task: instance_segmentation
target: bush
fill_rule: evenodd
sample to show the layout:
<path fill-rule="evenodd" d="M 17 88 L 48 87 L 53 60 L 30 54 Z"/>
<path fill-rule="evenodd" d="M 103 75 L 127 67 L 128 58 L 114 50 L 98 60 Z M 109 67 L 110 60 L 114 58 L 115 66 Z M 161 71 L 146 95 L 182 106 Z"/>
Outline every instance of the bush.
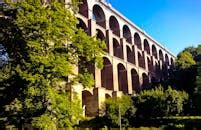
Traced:
<path fill-rule="evenodd" d="M 136 115 L 137 116 L 141 118 L 151 118 L 168 116 L 173 115 L 178 115 L 182 113 L 183 111 L 183 106 L 185 102 L 186 102 L 188 98 L 188 94 L 187 93 L 183 91 L 179 91 L 175 90 L 170 87 L 169 86 L 167 90 L 164 90 L 161 86 L 158 88 L 153 88 L 155 89 L 141 91 L 136 97 L 133 97 L 134 102 L 134 106 L 137 108 Z"/>

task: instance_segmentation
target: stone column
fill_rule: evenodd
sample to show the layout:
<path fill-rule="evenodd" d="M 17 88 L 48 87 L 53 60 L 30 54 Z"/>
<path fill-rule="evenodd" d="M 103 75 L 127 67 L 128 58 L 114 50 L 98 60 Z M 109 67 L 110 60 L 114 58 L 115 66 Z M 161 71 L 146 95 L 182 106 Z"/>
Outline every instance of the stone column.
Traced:
<path fill-rule="evenodd" d="M 109 53 L 112 57 L 113 55 L 113 40 L 112 35 L 113 35 L 111 31 L 107 30 L 106 33 L 107 41 L 106 41 L 109 45 Z"/>
<path fill-rule="evenodd" d="M 128 94 L 132 94 L 132 83 L 131 72 L 131 68 L 129 67 L 127 67 L 127 76 L 128 80 L 127 78 L 128 82 Z"/>
<path fill-rule="evenodd" d="M 117 86 L 119 86 L 118 81 L 118 72 L 117 68 L 118 70 L 117 65 L 117 63 L 114 59 L 113 61 L 113 79 L 114 91 L 119 91 L 119 87 Z"/>

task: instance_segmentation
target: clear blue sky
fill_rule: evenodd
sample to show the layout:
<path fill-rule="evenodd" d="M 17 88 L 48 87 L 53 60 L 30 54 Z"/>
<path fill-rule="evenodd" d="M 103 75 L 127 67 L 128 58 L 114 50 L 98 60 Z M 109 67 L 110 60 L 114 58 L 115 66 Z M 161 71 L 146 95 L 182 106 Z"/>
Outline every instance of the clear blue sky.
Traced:
<path fill-rule="evenodd" d="M 141 28 L 156 40 L 176 55 L 182 50 L 186 47 L 191 46 L 196 46 L 200 43 L 201 45 L 201 0 L 108 0 L 112 6 Z"/>

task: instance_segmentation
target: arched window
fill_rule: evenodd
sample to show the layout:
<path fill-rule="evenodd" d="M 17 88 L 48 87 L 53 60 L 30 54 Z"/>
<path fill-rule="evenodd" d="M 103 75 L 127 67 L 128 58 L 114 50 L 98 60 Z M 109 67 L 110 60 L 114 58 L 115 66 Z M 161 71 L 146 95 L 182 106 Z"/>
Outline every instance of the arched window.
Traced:
<path fill-rule="evenodd" d="M 128 93 L 128 85 L 127 81 L 128 83 L 127 78 L 127 71 L 123 64 L 120 63 L 120 65 L 119 63 L 117 69 L 118 67 L 118 79 L 119 87 L 119 91 L 123 91 L 124 93 Z"/>
<path fill-rule="evenodd" d="M 126 25 L 124 25 L 123 28 L 123 36 L 126 40 L 128 43 L 132 43 L 132 39 L 131 32 L 128 26 Z"/>
<path fill-rule="evenodd" d="M 157 51 L 155 45 L 152 45 L 152 55 L 157 59 L 158 58 L 157 55 Z"/>
<path fill-rule="evenodd" d="M 117 20 L 114 16 L 111 16 L 109 20 L 109 24 L 110 28 L 114 34 L 120 37 L 120 28 L 119 24 Z"/>
<path fill-rule="evenodd" d="M 141 39 L 138 33 L 135 33 L 134 38 L 134 42 L 137 47 L 137 48 L 141 50 L 142 49 L 141 40 Z"/>
<path fill-rule="evenodd" d="M 134 69 L 131 70 L 132 86 L 132 90 L 135 90 L 133 91 L 139 92 L 140 90 L 139 77 L 139 76 L 136 70 Z"/>
<path fill-rule="evenodd" d="M 144 50 L 148 53 L 146 54 L 150 54 L 150 47 L 148 42 L 145 38 L 144 43 Z"/>
<path fill-rule="evenodd" d="M 94 5 L 93 10 L 93 19 L 97 21 L 95 22 L 102 27 L 105 28 L 106 28 L 106 23 L 104 11 L 102 9 L 99 5 Z"/>
<path fill-rule="evenodd" d="M 127 50 L 127 61 L 134 64 L 135 62 L 134 52 L 135 51 L 131 50 L 129 46 L 126 46 Z"/>
<path fill-rule="evenodd" d="M 88 18 L 88 5 L 87 0 L 82 0 L 82 1 L 79 5 L 79 13 Z"/>
<path fill-rule="evenodd" d="M 104 57 L 103 60 L 103 64 L 104 66 L 102 70 L 101 71 L 101 81 L 102 87 L 103 87 L 109 90 L 113 90 L 113 68 L 111 63 L 108 59 Z"/>
<path fill-rule="evenodd" d="M 113 48 L 114 54 L 113 55 L 119 58 L 123 59 L 123 46 L 120 44 L 119 43 L 114 37 L 113 39 Z"/>

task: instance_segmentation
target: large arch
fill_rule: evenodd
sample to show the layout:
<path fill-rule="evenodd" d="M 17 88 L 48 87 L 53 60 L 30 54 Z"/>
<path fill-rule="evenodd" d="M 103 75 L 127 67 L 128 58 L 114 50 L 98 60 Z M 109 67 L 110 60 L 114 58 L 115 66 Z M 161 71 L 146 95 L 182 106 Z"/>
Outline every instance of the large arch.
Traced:
<path fill-rule="evenodd" d="M 82 0 L 82 2 L 83 3 L 79 4 L 79 13 L 87 18 L 88 18 L 88 5 L 87 0 Z"/>
<path fill-rule="evenodd" d="M 169 64 L 169 58 L 167 54 L 165 54 L 165 62 L 168 66 Z"/>
<path fill-rule="evenodd" d="M 164 61 L 163 53 L 161 49 L 159 51 L 159 59 L 162 61 Z"/>
<path fill-rule="evenodd" d="M 155 45 L 152 45 L 152 54 L 157 60 L 158 56 L 157 55 L 157 51 Z"/>
<path fill-rule="evenodd" d="M 127 46 L 126 45 L 127 51 L 127 61 L 134 64 L 135 63 L 134 59 L 135 61 L 134 52 L 134 51 L 129 48 L 131 47 Z"/>
<path fill-rule="evenodd" d="M 77 27 L 82 29 L 87 33 L 88 33 L 88 29 L 87 26 L 82 19 L 78 18 L 78 22 L 79 22 L 77 25 Z"/>
<path fill-rule="evenodd" d="M 131 32 L 128 26 L 126 25 L 124 25 L 123 28 L 123 36 L 126 40 L 127 42 L 132 44 L 132 37 Z"/>
<path fill-rule="evenodd" d="M 144 68 L 145 68 L 145 60 L 143 55 L 141 55 L 138 51 L 138 59 L 139 67 Z"/>
<path fill-rule="evenodd" d="M 171 66 L 172 67 L 174 67 L 174 61 L 172 57 L 170 58 Z"/>
<path fill-rule="evenodd" d="M 119 43 L 114 37 L 113 39 L 113 50 L 114 54 L 113 55 L 119 58 L 123 59 L 123 45 L 119 44 Z"/>
<path fill-rule="evenodd" d="M 153 67 L 152 60 L 151 59 L 147 57 L 148 69 L 149 72 L 152 72 L 153 71 Z"/>
<path fill-rule="evenodd" d="M 96 36 L 97 38 L 105 42 L 107 48 L 104 50 L 107 52 L 109 52 L 109 45 L 107 41 L 106 43 L 106 39 L 105 36 L 101 30 L 97 29 L 96 28 L 96 33 L 97 31 Z"/>
<path fill-rule="evenodd" d="M 83 91 L 82 92 L 82 106 L 84 109 L 85 116 L 90 117 L 94 116 L 95 113 L 96 115 L 97 110 L 96 109 L 96 105 L 95 107 L 96 101 L 95 103 L 94 96 L 91 94 L 92 93 L 86 90 L 85 90 Z"/>
<path fill-rule="evenodd" d="M 137 48 L 141 50 L 142 48 L 141 39 L 138 33 L 135 33 L 134 36 L 134 42 L 137 47 Z"/>
<path fill-rule="evenodd" d="M 144 43 L 144 50 L 148 53 L 146 54 L 150 54 L 150 47 L 148 42 L 145 38 Z"/>
<path fill-rule="evenodd" d="M 147 74 L 143 73 L 142 76 L 142 82 L 143 80 L 142 85 L 142 89 L 150 88 L 149 87 L 149 76 L 148 78 Z"/>
<path fill-rule="evenodd" d="M 139 76 L 136 70 L 134 69 L 132 69 L 131 72 L 132 86 L 132 90 L 136 91 L 134 92 L 139 92 L 140 90 Z"/>
<path fill-rule="evenodd" d="M 109 24 L 110 28 L 114 34 L 120 37 L 120 28 L 118 20 L 113 16 L 111 16 L 109 20 Z"/>
<path fill-rule="evenodd" d="M 102 27 L 105 28 L 106 28 L 106 23 L 105 14 L 102 8 L 98 5 L 94 5 L 93 8 L 93 19 L 97 21 L 95 22 Z"/>
<path fill-rule="evenodd" d="M 101 86 L 109 90 L 113 90 L 113 67 L 111 63 L 108 59 L 104 57 L 103 60 L 103 64 L 104 66 L 102 70 L 101 71 Z"/>
<path fill-rule="evenodd" d="M 91 74 L 92 74 L 95 79 L 95 63 L 87 62 L 86 58 L 85 57 L 81 57 L 81 55 L 78 59 L 78 73 L 81 74 L 85 73 L 86 71 Z"/>
<path fill-rule="evenodd" d="M 119 91 L 123 91 L 124 93 L 128 93 L 128 86 L 127 75 L 127 71 L 123 64 L 119 63 L 117 67 L 118 71 L 118 77 Z"/>

